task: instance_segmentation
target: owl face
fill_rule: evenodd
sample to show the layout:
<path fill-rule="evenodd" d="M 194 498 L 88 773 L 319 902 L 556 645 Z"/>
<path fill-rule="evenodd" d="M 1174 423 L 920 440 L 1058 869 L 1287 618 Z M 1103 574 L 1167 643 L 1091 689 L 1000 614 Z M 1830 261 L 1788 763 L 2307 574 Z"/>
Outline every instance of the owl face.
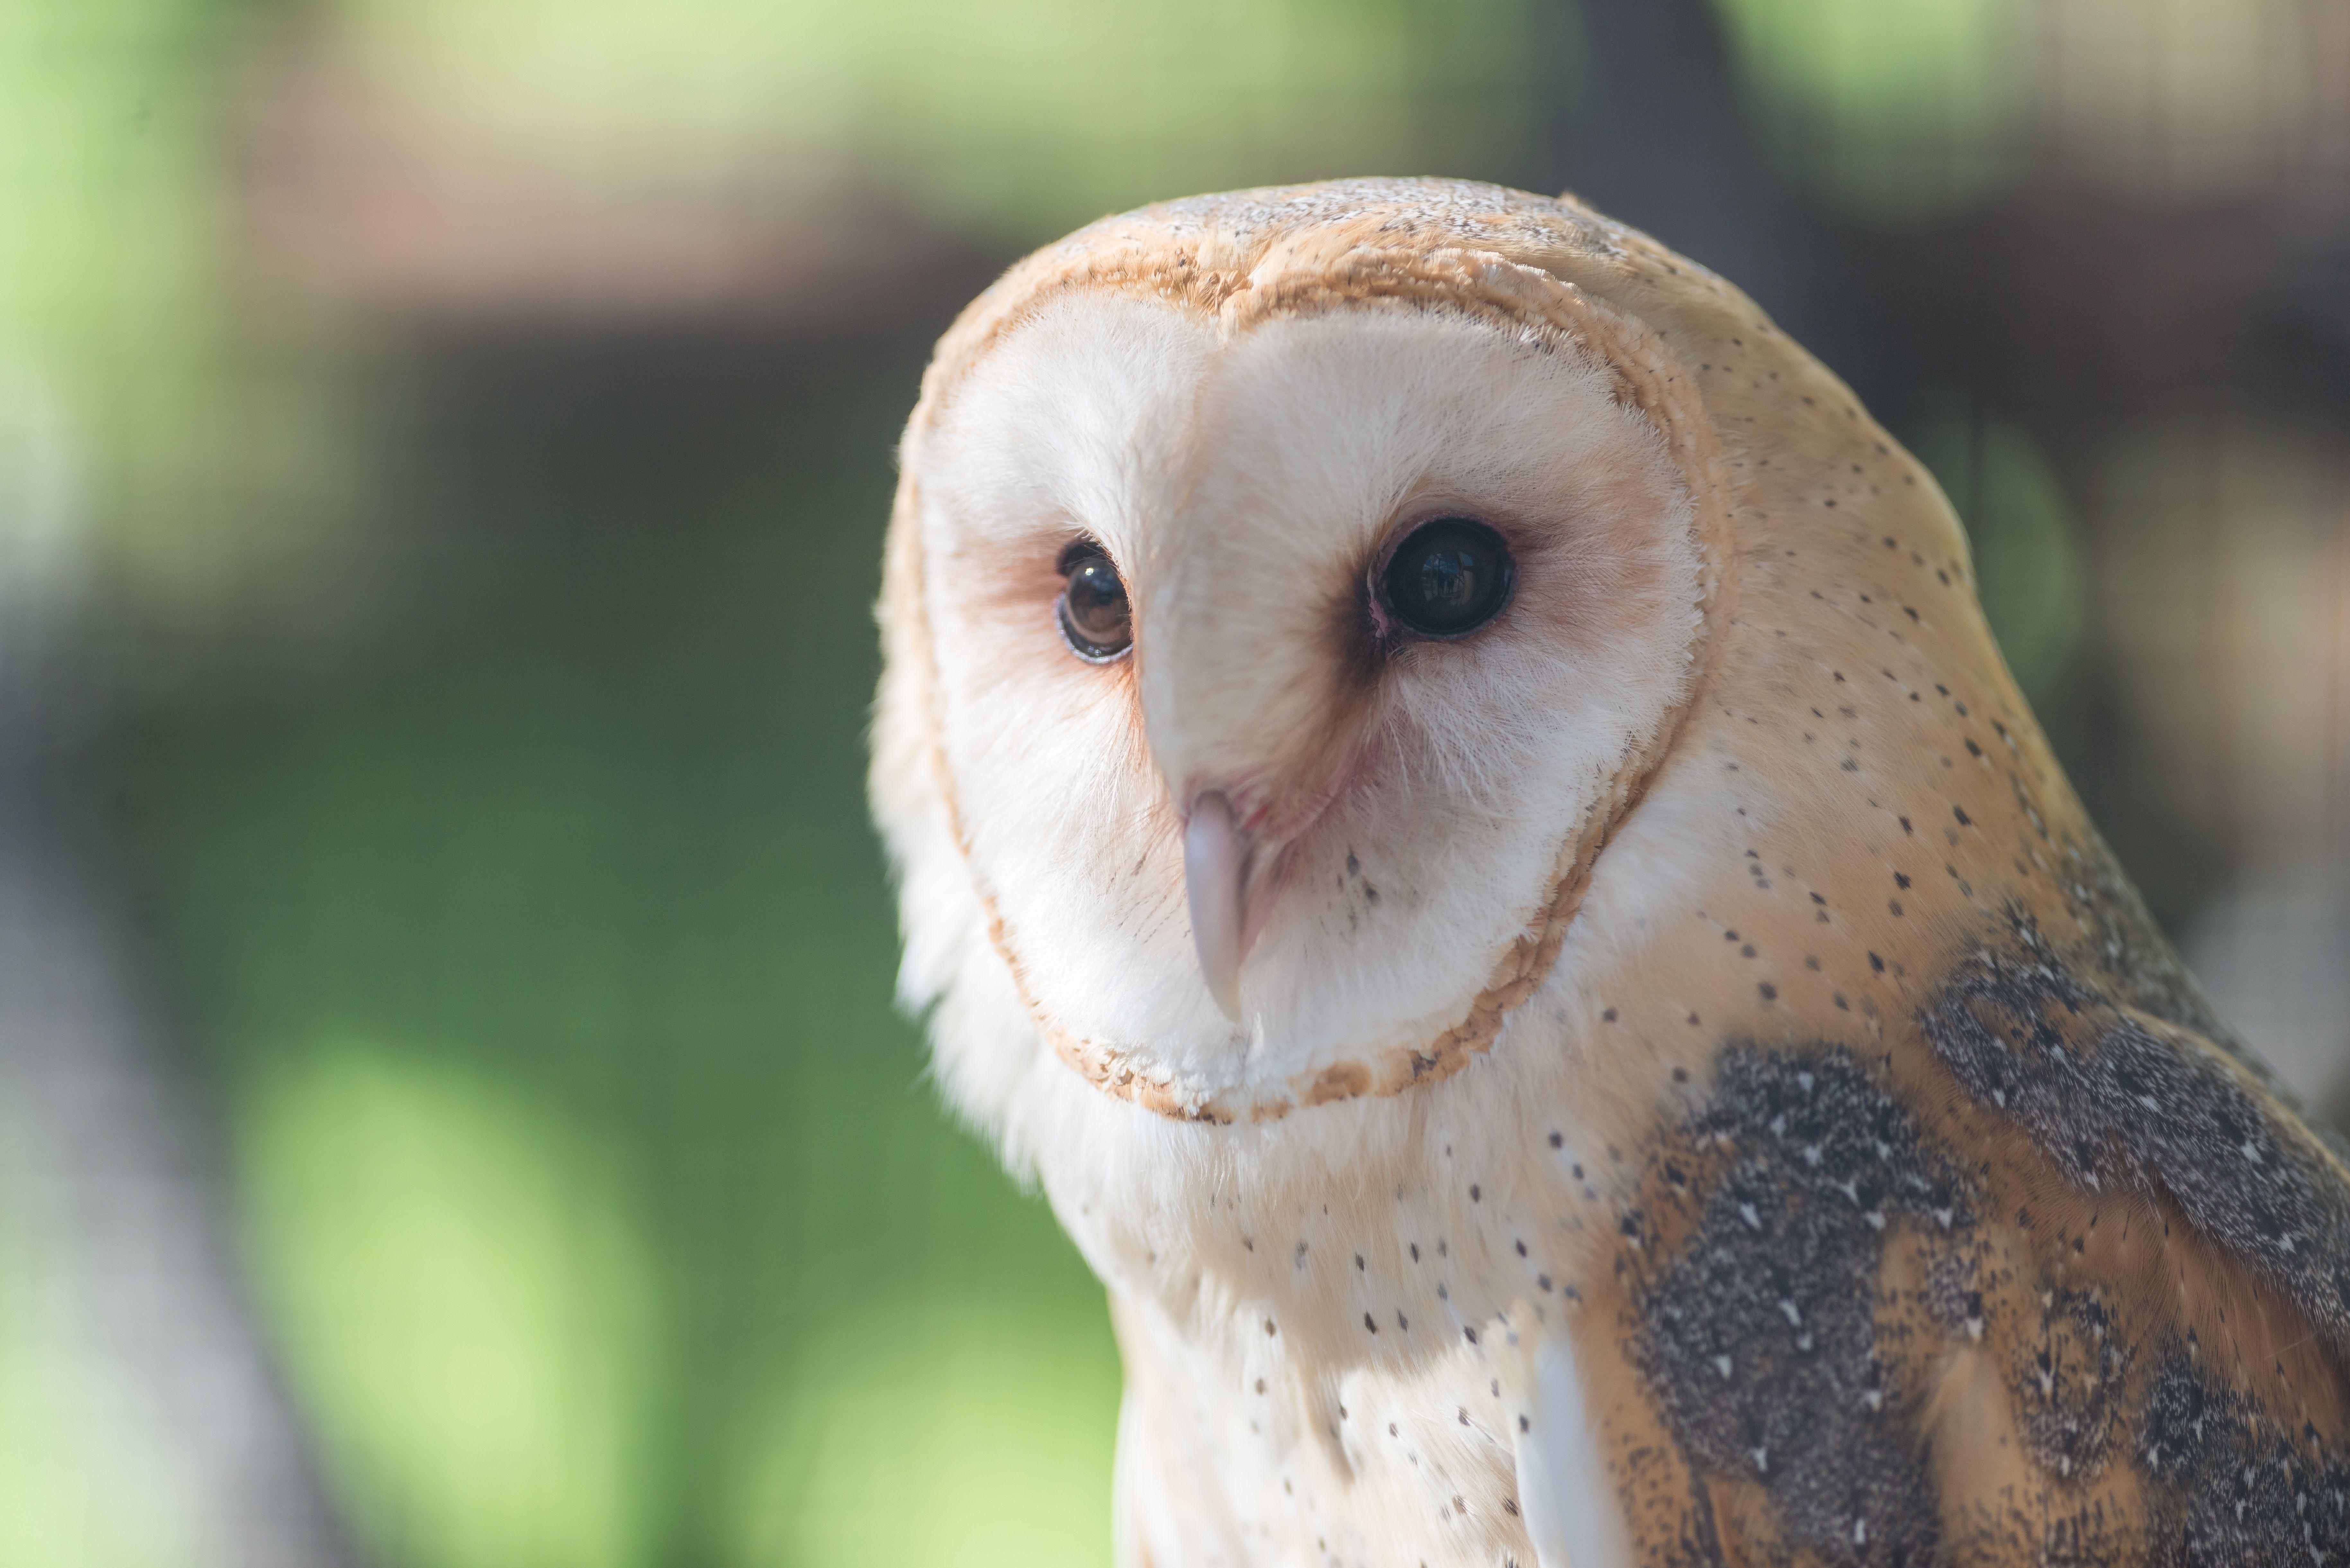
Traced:
<path fill-rule="evenodd" d="M 935 766 L 996 947 L 1045 1038 L 1110 1089 L 1185 1115 L 1257 1114 L 1411 1079 L 1466 1027 L 1492 1027 L 1496 988 L 1518 981 L 1579 853 L 1688 693 L 1705 622 L 1706 570 L 1686 466 L 1603 356 L 1538 306 L 1510 298 L 1325 299 L 1250 315 L 1107 286 L 1060 291 L 1021 315 L 930 393 L 905 453 L 929 658 Z"/>

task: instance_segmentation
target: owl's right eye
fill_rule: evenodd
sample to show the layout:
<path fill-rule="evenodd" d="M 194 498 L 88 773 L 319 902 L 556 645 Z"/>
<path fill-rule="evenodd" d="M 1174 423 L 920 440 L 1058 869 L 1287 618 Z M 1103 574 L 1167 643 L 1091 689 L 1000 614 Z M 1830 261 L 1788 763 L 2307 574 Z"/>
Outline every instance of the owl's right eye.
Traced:
<path fill-rule="evenodd" d="M 1126 589 L 1113 564 L 1099 546 L 1083 539 L 1071 545 L 1062 555 L 1059 566 L 1066 582 L 1057 607 L 1057 617 L 1065 639 L 1079 657 L 1090 662 L 1109 662 L 1125 655 L 1132 646 L 1131 610 Z"/>
<path fill-rule="evenodd" d="M 1394 550 L 1378 583 L 1385 608 L 1404 628 L 1425 639 L 1446 639 L 1466 636 L 1492 620 L 1509 601 L 1514 567 L 1507 544 L 1493 529 L 1471 517 L 1440 517 L 1415 528 Z"/>

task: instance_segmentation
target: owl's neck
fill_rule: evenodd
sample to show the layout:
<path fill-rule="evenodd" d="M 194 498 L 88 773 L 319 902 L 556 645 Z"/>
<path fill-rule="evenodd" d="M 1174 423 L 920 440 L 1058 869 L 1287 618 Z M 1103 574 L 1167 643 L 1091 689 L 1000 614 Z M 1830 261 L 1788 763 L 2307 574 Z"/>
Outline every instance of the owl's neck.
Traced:
<path fill-rule="evenodd" d="M 1326 1378 L 1352 1365 L 1425 1359 L 1471 1343 L 1503 1314 L 1568 1308 L 1612 1224 L 1604 1176 L 1582 1151 L 1607 1147 L 1608 1132 L 1545 1108 L 1573 1103 L 1550 1079 L 1583 1053 L 1560 1008 L 1528 1007 L 1485 1059 L 1450 1080 L 1399 1094 L 1310 1108 L 1270 1123 L 1219 1127 L 1173 1122 L 1105 1096 L 1055 1062 L 1061 1081 L 1032 1081 L 1026 1141 L 1059 1218 L 1117 1300 L 1255 1376 L 1304 1366 Z"/>

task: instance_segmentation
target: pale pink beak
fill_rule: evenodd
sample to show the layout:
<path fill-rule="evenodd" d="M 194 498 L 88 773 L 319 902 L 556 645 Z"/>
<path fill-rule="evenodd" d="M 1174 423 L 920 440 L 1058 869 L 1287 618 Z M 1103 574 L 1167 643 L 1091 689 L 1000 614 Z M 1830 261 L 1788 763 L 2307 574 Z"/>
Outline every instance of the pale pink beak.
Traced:
<path fill-rule="evenodd" d="M 1194 800 L 1184 833 L 1184 857 L 1191 928 L 1202 975 L 1220 1009 L 1236 1023 L 1241 1020 L 1239 977 L 1250 937 L 1244 919 L 1244 892 L 1250 868 L 1250 852 L 1228 797 L 1211 790 Z"/>

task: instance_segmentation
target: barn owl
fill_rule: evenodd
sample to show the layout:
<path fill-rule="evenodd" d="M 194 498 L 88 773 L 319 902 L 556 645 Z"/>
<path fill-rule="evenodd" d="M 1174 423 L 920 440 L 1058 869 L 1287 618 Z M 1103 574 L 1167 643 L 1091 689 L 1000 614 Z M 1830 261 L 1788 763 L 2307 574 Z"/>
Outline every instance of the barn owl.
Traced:
<path fill-rule="evenodd" d="M 886 565 L 871 794 L 901 890 L 904 1000 L 925 1014 L 951 1102 L 1041 1188 L 1107 1290 L 1128 1374 L 1116 1466 L 1118 1552 L 1126 1564 L 2276 1564 L 2350 1561 L 2350 1195 L 2344 1167 L 2211 1013 L 2085 816 L 2002 661 L 1975 597 L 1966 540 L 1942 493 L 1838 381 L 1722 278 L 1575 204 L 1467 182 L 1358 182 L 1190 199 L 1103 221 L 1024 261 L 973 303 L 941 343 L 907 432 Z"/>

